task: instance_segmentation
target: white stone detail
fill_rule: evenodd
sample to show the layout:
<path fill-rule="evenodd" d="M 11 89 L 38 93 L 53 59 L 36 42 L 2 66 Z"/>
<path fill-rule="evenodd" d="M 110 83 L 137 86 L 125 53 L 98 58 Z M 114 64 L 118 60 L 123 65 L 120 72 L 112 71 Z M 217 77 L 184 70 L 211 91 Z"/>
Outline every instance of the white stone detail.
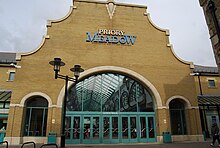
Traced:
<path fill-rule="evenodd" d="M 114 11 L 115 13 L 116 6 L 114 0 L 108 0 L 108 2 L 107 0 L 108 4 L 106 4 L 107 10 L 109 14 L 110 19 L 114 18 L 113 17 Z"/>

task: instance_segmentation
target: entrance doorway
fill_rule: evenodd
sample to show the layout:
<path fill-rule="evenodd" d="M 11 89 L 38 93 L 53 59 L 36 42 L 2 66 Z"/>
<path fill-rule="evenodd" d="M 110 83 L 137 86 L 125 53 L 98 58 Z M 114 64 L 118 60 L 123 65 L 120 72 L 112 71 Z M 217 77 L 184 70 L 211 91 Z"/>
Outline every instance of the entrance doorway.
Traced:
<path fill-rule="evenodd" d="M 156 142 L 155 118 L 154 113 L 148 114 L 142 114 L 132 113 L 126 114 L 110 113 L 112 112 L 106 113 L 94 113 L 86 114 L 82 112 L 67 112 L 66 123 L 66 142 L 69 144 L 98 144 L 102 143 L 105 144 L 128 143 L 151 142 Z"/>
<path fill-rule="evenodd" d="M 132 78 L 121 74 L 113 73 L 102 73 L 90 76 L 79 82 L 68 90 L 66 122 L 65 121 L 67 143 L 89 144 L 102 143 L 106 144 L 121 143 L 156 142 L 156 136 L 155 121 L 154 102 L 151 91 Z"/>

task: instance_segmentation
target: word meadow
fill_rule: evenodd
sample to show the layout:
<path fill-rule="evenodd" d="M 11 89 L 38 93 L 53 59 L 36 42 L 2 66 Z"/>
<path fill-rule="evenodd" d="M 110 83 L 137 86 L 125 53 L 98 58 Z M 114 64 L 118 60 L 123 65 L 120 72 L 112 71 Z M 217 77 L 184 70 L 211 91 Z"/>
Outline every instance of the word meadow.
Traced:
<path fill-rule="evenodd" d="M 87 34 L 87 37 L 86 42 L 90 42 L 105 43 L 122 44 L 134 45 L 135 42 L 137 37 L 135 36 L 130 35 L 126 35 L 124 31 L 118 30 L 111 30 L 103 29 L 99 29 L 98 32 L 94 33 L 94 35 L 93 35 L 89 32 L 85 33 Z"/>

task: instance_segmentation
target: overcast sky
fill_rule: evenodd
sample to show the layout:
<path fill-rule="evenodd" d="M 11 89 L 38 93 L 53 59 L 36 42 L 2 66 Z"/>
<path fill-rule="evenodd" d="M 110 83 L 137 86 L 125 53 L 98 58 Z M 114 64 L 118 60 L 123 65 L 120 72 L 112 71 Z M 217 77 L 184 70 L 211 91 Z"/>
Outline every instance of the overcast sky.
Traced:
<path fill-rule="evenodd" d="M 148 6 L 148 13 L 150 13 L 151 18 L 156 25 L 162 28 L 170 30 L 170 41 L 174 48 L 175 53 L 183 60 L 190 61 L 196 64 L 207 66 L 214 66 L 216 65 L 210 41 L 207 27 L 202 9 L 199 4 L 199 0 L 118 0 L 115 2 L 131 3 L 144 5 Z M 70 7 L 72 4 L 72 0 L 0 0 L 0 52 L 25 52 L 34 50 L 41 43 L 43 35 L 46 34 L 46 24 L 47 20 L 59 19 L 66 15 L 69 11 Z"/>

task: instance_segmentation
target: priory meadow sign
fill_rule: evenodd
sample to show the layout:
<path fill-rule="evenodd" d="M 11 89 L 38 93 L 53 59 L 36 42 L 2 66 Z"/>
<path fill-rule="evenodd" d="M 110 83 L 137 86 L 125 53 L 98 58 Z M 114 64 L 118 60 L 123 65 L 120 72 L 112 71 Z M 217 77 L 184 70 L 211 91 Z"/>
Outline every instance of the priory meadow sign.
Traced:
<path fill-rule="evenodd" d="M 136 40 L 136 36 L 126 35 L 124 31 L 118 30 L 111 30 L 103 29 L 99 29 L 98 32 L 94 33 L 94 35 L 93 35 L 89 32 L 85 33 L 87 34 L 87 37 L 86 42 L 90 42 L 105 43 L 111 43 L 116 44 L 120 43 L 121 44 L 134 45 L 134 44 Z"/>

